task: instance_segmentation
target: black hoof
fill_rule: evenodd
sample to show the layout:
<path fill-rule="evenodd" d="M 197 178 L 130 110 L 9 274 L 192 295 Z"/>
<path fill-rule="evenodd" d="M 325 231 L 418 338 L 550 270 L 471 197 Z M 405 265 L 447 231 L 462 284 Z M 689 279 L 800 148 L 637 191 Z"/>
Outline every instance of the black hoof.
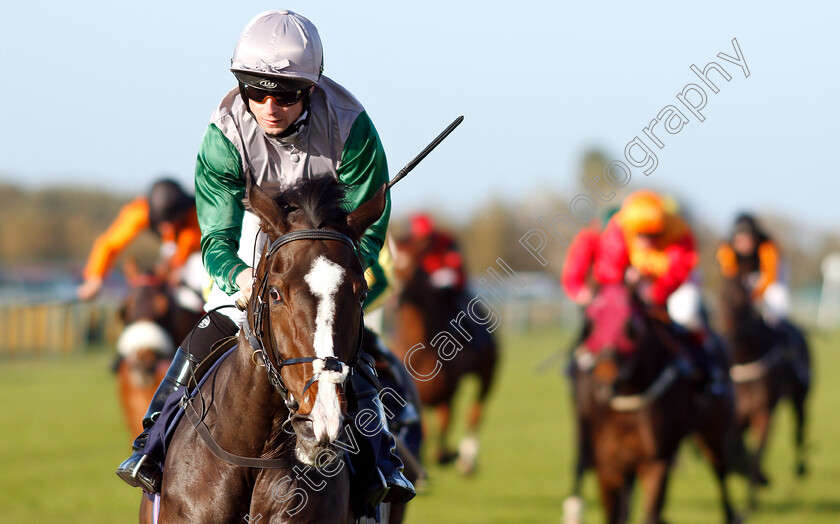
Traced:
<path fill-rule="evenodd" d="M 760 471 L 757 476 L 756 479 L 756 484 L 761 487 L 766 487 L 770 486 L 771 482 L 769 478 L 763 471 Z"/>
<path fill-rule="evenodd" d="M 440 465 L 446 465 L 451 463 L 455 461 L 458 456 L 456 452 L 449 451 L 445 451 L 438 454 L 437 463 Z"/>

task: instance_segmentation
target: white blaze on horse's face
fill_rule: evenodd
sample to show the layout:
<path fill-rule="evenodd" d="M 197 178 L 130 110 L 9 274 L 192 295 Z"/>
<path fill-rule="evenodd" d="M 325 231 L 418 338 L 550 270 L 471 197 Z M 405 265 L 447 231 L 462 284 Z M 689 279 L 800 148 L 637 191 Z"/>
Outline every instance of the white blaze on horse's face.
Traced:
<path fill-rule="evenodd" d="M 322 359 L 335 356 L 333 342 L 333 331 L 335 312 L 335 295 L 344 278 L 344 269 L 322 255 L 314 261 L 309 272 L 304 278 L 311 292 L 318 300 L 314 341 L 315 357 Z M 314 407 L 311 413 L 315 437 L 319 440 L 326 436 L 332 442 L 338 437 L 342 419 L 336 385 L 328 383 L 319 383 Z"/>

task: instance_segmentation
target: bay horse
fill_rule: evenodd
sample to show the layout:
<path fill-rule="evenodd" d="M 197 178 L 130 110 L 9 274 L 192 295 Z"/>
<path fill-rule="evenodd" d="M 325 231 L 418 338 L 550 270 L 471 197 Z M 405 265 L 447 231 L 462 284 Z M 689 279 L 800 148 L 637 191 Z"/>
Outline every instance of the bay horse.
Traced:
<path fill-rule="evenodd" d="M 670 470 L 682 439 L 696 430 L 715 471 L 719 484 L 725 522 L 732 523 L 741 521 L 733 510 L 725 479 L 731 469 L 737 444 L 732 442 L 734 416 L 724 417 L 721 423 L 713 422 L 715 413 L 726 413 L 726 404 L 706 407 L 707 415 L 700 418 L 692 384 L 683 371 L 678 344 L 661 316 L 649 312 L 631 289 L 620 284 L 602 286 L 586 310 L 586 324 L 582 341 L 574 353 L 573 377 L 575 406 L 578 426 L 578 460 L 575 473 L 577 494 L 582 473 L 590 464 L 595 467 L 607 523 L 623 523 L 629 519 L 632 488 L 638 476 L 644 487 L 645 523 L 660 523 Z M 572 498 L 565 503 L 566 522 L 578 522 L 579 502 Z M 732 407 L 730 396 L 729 413 Z"/>
<path fill-rule="evenodd" d="M 806 473 L 805 454 L 805 434 L 806 414 L 805 405 L 811 381 L 801 379 L 795 367 L 803 365 L 810 374 L 810 361 L 808 344 L 800 330 L 791 326 L 793 336 L 789 338 L 767 324 L 761 313 L 754 305 L 747 286 L 741 277 L 724 278 L 720 308 L 722 329 L 732 349 L 733 363 L 730 372 L 736 391 L 738 424 L 742 431 L 750 429 L 753 435 L 752 464 L 749 495 L 751 507 L 757 506 L 756 488 L 769 482 L 762 466 L 762 460 L 776 405 L 785 396 L 789 397 L 794 410 L 795 469 L 797 475 L 802 476 Z"/>
<path fill-rule="evenodd" d="M 398 241 L 394 254 L 397 295 L 393 325 L 392 350 L 405 364 L 415 382 L 422 405 L 435 409 L 438 432 L 433 454 L 440 465 L 455 462 L 462 474 L 471 474 L 476 470 L 479 445 L 479 431 L 484 412 L 484 406 L 491 389 L 498 362 L 498 349 L 495 337 L 481 324 L 491 317 L 482 304 L 469 300 L 465 292 L 459 292 L 451 288 L 438 288 L 433 285 L 428 274 L 420 267 L 420 253 L 417 245 L 410 240 Z M 475 376 L 479 382 L 477 395 L 472 401 L 467 418 L 466 433 L 455 452 L 450 448 L 448 440 L 452 417 L 452 404 L 459 385 L 467 376 Z"/>
<path fill-rule="evenodd" d="M 301 181 L 272 199 L 254 184 L 248 188 L 248 202 L 268 238 L 255 272 L 254 291 L 246 310 L 247 315 L 235 349 L 208 374 L 194 400 L 185 402 L 185 415 L 173 432 L 164 467 L 159 512 L 161 522 L 301 522 L 346 523 L 354 520 L 349 473 L 339 442 L 348 419 L 344 386 L 361 344 L 362 306 L 368 293 L 356 242 L 385 209 L 385 187 L 350 214 L 343 208 L 344 192 L 337 180 L 327 177 Z M 141 521 L 152 503 L 144 496 L 141 506 Z"/>
<path fill-rule="evenodd" d="M 117 342 L 117 358 L 115 365 L 119 394 L 129 432 L 133 438 L 143 430 L 142 420 L 157 387 L 163 378 L 177 346 L 201 317 L 201 312 L 182 307 L 173 297 L 164 276 L 152 271 L 141 269 L 133 258 L 128 258 L 122 267 L 129 286 L 129 293 L 121 303 L 118 314 L 124 325 Z"/>

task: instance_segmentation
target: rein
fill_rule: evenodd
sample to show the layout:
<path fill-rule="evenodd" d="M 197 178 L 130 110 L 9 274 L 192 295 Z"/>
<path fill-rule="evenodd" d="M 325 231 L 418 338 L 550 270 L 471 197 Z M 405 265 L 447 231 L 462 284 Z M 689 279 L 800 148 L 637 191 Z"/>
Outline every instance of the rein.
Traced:
<path fill-rule="evenodd" d="M 269 381 L 281 395 L 289 411 L 289 415 L 282 428 L 288 433 L 295 433 L 286 429 L 299 406 L 297 401 L 289 398 L 288 390 L 279 373 L 283 366 L 307 363 L 312 363 L 315 372 L 303 389 L 303 395 L 315 381 L 324 380 L 332 384 L 341 384 L 345 382 L 350 370 L 359 359 L 362 343 L 363 313 L 362 313 L 356 354 L 348 365 L 335 358 L 304 357 L 282 360 L 272 335 L 269 339 L 269 344 L 277 362 L 276 367 L 267 354 L 262 332 L 254 330 L 250 321 L 250 315 L 246 317 L 242 327 L 245 335 L 254 352 L 251 359 L 258 365 L 255 356 L 259 353 Z M 199 414 L 192 404 L 193 398 L 182 398 L 182 407 L 189 421 L 216 457 L 223 461 L 237 466 L 268 469 L 277 468 L 287 468 L 294 464 L 294 459 L 287 457 L 269 459 L 241 456 L 226 451 L 216 442 L 204 422 L 204 413 Z M 306 229 L 292 232 L 281 236 L 271 243 L 263 260 L 264 264 L 284 245 L 295 240 L 332 240 L 341 242 L 352 248 L 358 257 L 355 244 L 348 236 L 334 231 L 314 229 Z M 256 306 L 251 307 L 251 313 L 258 328 L 263 328 L 264 317 L 268 319 L 270 333 L 270 316 L 265 314 L 267 303 L 261 299 L 267 288 L 267 280 L 264 276 L 260 283 Z M 209 372 L 202 381 L 209 377 Z"/>
<path fill-rule="evenodd" d="M 757 360 L 743 364 L 733 365 L 730 369 L 730 376 L 734 383 L 739 384 L 756 381 L 764 377 L 783 357 L 780 349 L 776 347 Z"/>
<path fill-rule="evenodd" d="M 618 412 L 632 412 L 641 410 L 656 400 L 667 391 L 680 374 L 677 364 L 671 363 L 662 370 L 655 381 L 643 392 L 635 395 L 611 395 L 607 401 L 610 408 Z M 590 373 L 596 365 L 600 357 L 579 346 L 573 353 L 576 366 L 585 373 Z"/>
<path fill-rule="evenodd" d="M 293 358 L 282 360 L 274 336 L 269 334 L 269 343 L 276 365 L 269 356 L 263 339 L 264 335 L 262 330 L 264 322 L 268 321 L 268 332 L 272 333 L 270 321 L 270 315 L 266 315 L 267 304 L 262 298 L 267 289 L 267 267 L 266 273 L 260 281 L 259 290 L 255 295 L 257 300 L 251 308 L 251 315 L 247 316 L 243 325 L 243 331 L 254 352 L 251 360 L 265 368 L 268 380 L 281 395 L 289 412 L 289 422 L 299 407 L 298 402 L 289 396 L 289 391 L 280 373 L 283 366 L 312 363 L 315 372 L 303 389 L 301 396 L 319 379 L 332 384 L 343 384 L 357 361 L 361 350 L 362 340 L 363 312 L 360 318 L 360 328 L 356 352 L 351 362 L 346 364 L 334 357 L 319 358 L 314 356 Z M 346 235 L 336 231 L 317 229 L 304 229 L 281 235 L 268 246 L 263 262 L 267 264 L 269 259 L 277 253 L 282 246 L 297 240 L 329 240 L 341 242 L 354 250 L 358 256 L 355 242 Z M 256 362 L 257 354 L 260 355 L 261 364 Z M 254 318 L 254 326 L 251 325 L 250 317 Z"/>
<path fill-rule="evenodd" d="M 666 391 L 679 375 L 676 365 L 670 364 L 661 372 L 659 376 L 643 393 L 635 395 L 617 396 L 613 396 L 609 401 L 609 405 L 614 411 L 625 412 L 637 411 L 642 409 L 657 399 Z"/>

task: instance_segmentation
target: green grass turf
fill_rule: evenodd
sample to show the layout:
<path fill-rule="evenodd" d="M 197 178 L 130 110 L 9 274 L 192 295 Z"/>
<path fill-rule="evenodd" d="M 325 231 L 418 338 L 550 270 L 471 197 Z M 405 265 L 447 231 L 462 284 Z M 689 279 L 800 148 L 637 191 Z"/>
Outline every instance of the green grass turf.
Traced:
<path fill-rule="evenodd" d="M 110 355 L 103 352 L 60 358 L 0 362 L 0 523 L 112 523 L 135 522 L 139 491 L 126 486 L 112 473 L 128 451 L 130 440 L 117 404 L 115 380 L 109 371 Z M 567 334 L 552 330 L 502 336 L 503 358 L 496 386 L 488 406 L 482 434 L 479 471 L 473 478 L 463 478 L 453 469 L 429 465 L 431 476 L 427 489 L 410 504 L 409 523 L 449 522 L 512 522 L 561 523 L 562 500 L 570 489 L 573 458 L 569 394 L 556 366 L 538 373 L 536 367 L 569 339 Z M 840 379 L 840 335 L 812 335 L 816 364 L 816 384 L 811 403 L 809 477 L 800 480 L 793 475 L 792 420 L 787 404 L 781 407 L 773 429 L 766 464 L 774 485 L 760 493 L 761 508 L 748 516 L 751 523 L 817 523 L 840 522 L 840 421 L 835 412 L 840 397 L 834 390 Z M 664 517 L 675 523 L 721 522 L 716 487 L 711 472 L 690 446 L 685 445 L 671 483 Z M 594 476 L 589 474 L 584 488 L 588 522 L 601 522 Z M 476 387 L 468 382 L 460 393 L 454 437 L 461 433 L 466 400 Z M 729 480 L 738 505 L 743 507 L 746 493 L 742 479 Z"/>

